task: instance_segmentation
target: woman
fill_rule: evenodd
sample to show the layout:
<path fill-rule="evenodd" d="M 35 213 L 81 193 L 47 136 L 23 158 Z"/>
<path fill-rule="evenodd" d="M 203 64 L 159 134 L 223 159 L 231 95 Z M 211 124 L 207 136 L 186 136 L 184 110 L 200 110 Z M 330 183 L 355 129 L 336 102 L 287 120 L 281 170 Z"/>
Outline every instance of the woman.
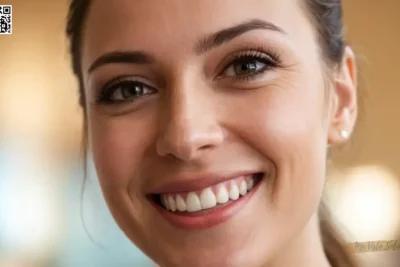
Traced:
<path fill-rule="evenodd" d="M 341 0 L 220 0 L 189 1 L 185 0 L 122 0 L 106 1 L 73 0 L 71 5 L 67 32 L 70 38 L 74 72 L 80 81 L 80 98 L 85 118 L 85 132 L 105 199 L 118 225 L 137 246 L 160 266 L 201 266 L 298 267 L 355 266 L 345 247 L 328 222 L 320 203 L 325 181 L 326 159 L 330 147 L 344 143 L 351 135 L 357 115 L 355 59 L 352 50 L 343 42 Z"/>

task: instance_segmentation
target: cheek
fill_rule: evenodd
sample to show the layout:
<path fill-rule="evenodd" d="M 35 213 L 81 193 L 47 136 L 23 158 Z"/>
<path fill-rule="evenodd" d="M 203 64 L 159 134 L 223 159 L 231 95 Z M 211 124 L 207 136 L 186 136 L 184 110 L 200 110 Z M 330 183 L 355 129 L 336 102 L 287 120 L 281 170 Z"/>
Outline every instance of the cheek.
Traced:
<path fill-rule="evenodd" d="M 89 130 L 90 144 L 97 173 L 100 183 L 104 186 L 126 189 L 130 182 L 136 183 L 134 184 L 139 187 L 140 179 L 134 179 L 137 174 L 135 172 L 141 164 L 148 148 L 150 147 L 153 139 L 152 134 L 154 128 L 152 121 L 154 121 L 151 113 L 145 111 L 117 117 L 108 117 L 102 116 L 100 112 L 92 112 L 89 116 L 88 122 Z"/>
<path fill-rule="evenodd" d="M 327 133 L 324 124 L 324 109 L 325 97 L 323 83 L 313 82 L 312 84 L 300 79 L 293 79 L 293 81 L 279 86 L 273 86 L 257 93 L 253 96 L 251 101 L 242 102 L 243 107 L 240 116 L 248 119 L 237 119 L 236 130 L 238 135 L 268 160 L 274 164 L 276 169 L 276 177 L 272 185 L 273 189 L 270 201 L 275 210 L 290 215 L 300 212 L 299 216 L 307 216 L 316 209 L 323 189 L 325 173 L 325 160 Z"/>

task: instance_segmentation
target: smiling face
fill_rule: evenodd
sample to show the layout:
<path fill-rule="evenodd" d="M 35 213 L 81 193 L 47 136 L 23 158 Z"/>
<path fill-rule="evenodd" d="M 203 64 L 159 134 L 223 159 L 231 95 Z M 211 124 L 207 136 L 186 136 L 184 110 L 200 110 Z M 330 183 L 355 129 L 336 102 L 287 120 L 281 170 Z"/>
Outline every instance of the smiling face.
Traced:
<path fill-rule="evenodd" d="M 110 209 L 120 227 L 134 243 L 154 260 L 163 266 L 260 266 L 277 259 L 277 255 L 290 253 L 291 248 L 307 247 L 307 240 L 313 240 L 312 233 L 317 237 L 316 212 L 323 189 L 327 146 L 341 141 L 339 123 L 350 132 L 355 120 L 355 99 L 351 57 L 345 63 L 340 75 L 344 79 L 331 88 L 327 88 L 322 60 L 314 29 L 298 0 L 251 0 L 247 1 L 123 0 L 107 1 L 93 0 L 84 29 L 82 48 L 82 66 L 85 91 L 90 145 L 103 192 Z M 346 117 L 342 111 L 348 107 L 352 114 Z"/>

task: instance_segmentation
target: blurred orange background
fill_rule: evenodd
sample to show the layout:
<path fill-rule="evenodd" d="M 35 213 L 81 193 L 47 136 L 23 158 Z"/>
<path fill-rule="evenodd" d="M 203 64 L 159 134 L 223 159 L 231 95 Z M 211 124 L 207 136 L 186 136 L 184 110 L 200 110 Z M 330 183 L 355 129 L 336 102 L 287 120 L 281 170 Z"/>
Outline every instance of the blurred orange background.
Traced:
<path fill-rule="evenodd" d="M 77 82 L 71 71 L 68 50 L 68 45 L 64 32 L 68 1 L 40 0 L 0 0 L 0 5 L 11 4 L 13 8 L 13 35 L 0 35 L 0 266 L 11 267 L 31 267 L 152 266 L 150 261 L 131 245 L 115 225 L 103 202 L 93 169 L 82 202 L 80 196 L 83 177 L 80 150 L 82 115 L 78 105 Z M 344 2 L 346 36 L 359 58 L 360 84 L 360 119 L 357 131 L 349 145 L 334 151 L 329 171 L 326 196 L 339 225 L 350 243 L 380 240 L 400 240 L 400 131 L 400 90 L 398 81 L 400 72 L 400 0 L 356 0 Z M 363 253 L 356 254 L 368 266 L 400 266 L 400 250 Z M 81 202 L 83 207 L 83 223 L 81 219 Z M 90 235 L 85 232 L 85 225 Z"/>

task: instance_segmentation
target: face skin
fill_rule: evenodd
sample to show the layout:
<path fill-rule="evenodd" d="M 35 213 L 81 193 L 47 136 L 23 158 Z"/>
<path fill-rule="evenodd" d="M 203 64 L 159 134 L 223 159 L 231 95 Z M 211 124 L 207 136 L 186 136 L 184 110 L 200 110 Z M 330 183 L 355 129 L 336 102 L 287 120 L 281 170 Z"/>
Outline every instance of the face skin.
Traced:
<path fill-rule="evenodd" d="M 329 266 L 324 255 L 318 231 L 318 218 L 317 211 L 324 185 L 327 147 L 346 141 L 339 132 L 346 129 L 351 134 L 356 117 L 356 93 L 354 57 L 351 50 L 347 49 L 343 63 L 337 72 L 330 72 L 333 83 L 328 87 L 325 70 L 313 27 L 300 4 L 294 0 L 207 0 L 197 1 L 175 0 L 121 0 L 107 1 L 93 0 L 86 22 L 82 47 L 82 67 L 86 98 L 89 141 L 98 175 L 106 201 L 119 226 L 132 241 L 158 264 L 165 267 L 174 266 L 251 266 Z M 178 180 L 190 180 L 206 174 L 225 175 L 241 171 L 264 172 L 264 176 L 257 190 L 241 209 L 230 219 L 215 226 L 203 229 L 180 229 L 164 218 L 146 196 L 153 189 Z M 144 84 L 145 95 L 135 99 L 132 93 L 125 96 L 128 101 L 111 104 L 97 101 L 105 85 L 119 77 Z M 199 49 L 200 44 L 211 44 L 203 40 L 217 32 L 253 20 L 263 20 L 278 26 L 274 29 L 265 26 L 242 33 L 215 46 Z M 151 61 L 143 64 L 124 62 L 103 62 L 91 68 L 92 64 L 104 54 L 117 51 L 141 51 L 151 56 Z M 256 65 L 255 75 L 241 75 L 240 67 Z M 115 86 L 114 101 L 121 97 L 121 87 Z M 242 55 L 247 56 L 244 61 L 233 60 Z"/>

